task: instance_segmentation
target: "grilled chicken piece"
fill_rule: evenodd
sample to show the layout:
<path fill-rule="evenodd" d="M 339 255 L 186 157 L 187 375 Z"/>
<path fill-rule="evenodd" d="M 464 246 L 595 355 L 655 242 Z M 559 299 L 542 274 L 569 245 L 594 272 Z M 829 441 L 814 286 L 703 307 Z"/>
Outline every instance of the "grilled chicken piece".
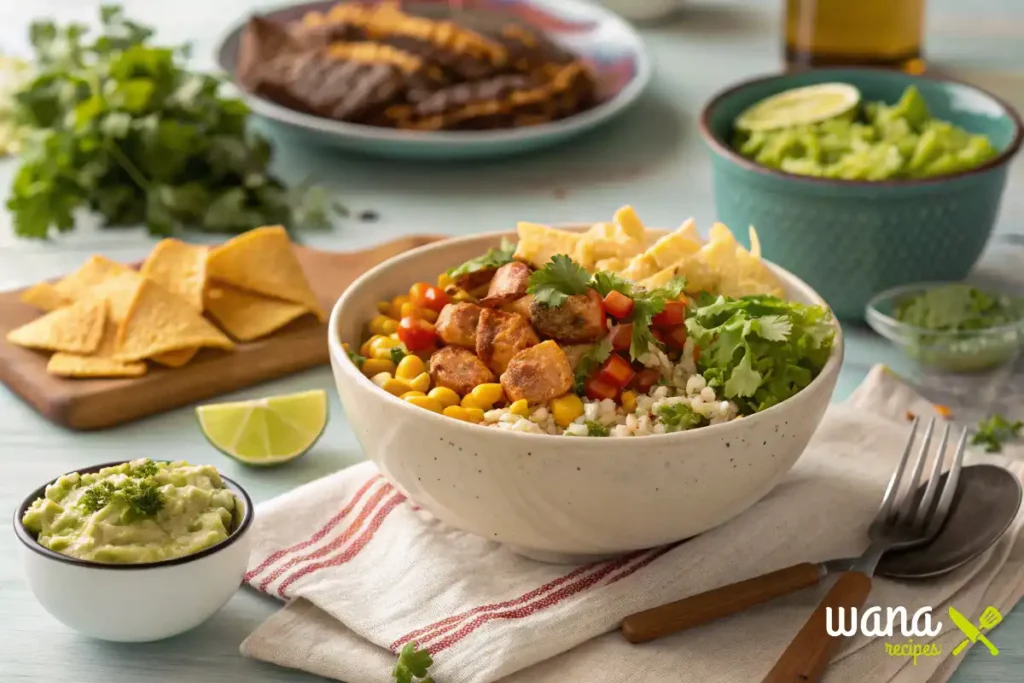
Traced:
<path fill-rule="evenodd" d="M 504 265 L 497 269 L 490 283 L 486 297 L 480 301 L 481 306 L 494 307 L 511 302 L 525 295 L 527 291 L 528 282 L 532 271 L 528 265 L 517 260 Z"/>
<path fill-rule="evenodd" d="M 542 335 L 566 343 L 577 343 L 592 342 L 607 334 L 606 321 L 602 306 L 600 294 L 593 290 L 588 290 L 587 294 L 572 295 L 558 307 L 549 307 L 535 300 L 530 303 L 530 319 L 535 329 Z"/>
<path fill-rule="evenodd" d="M 429 365 L 429 373 L 435 385 L 448 388 L 461 395 L 467 394 L 477 385 L 487 383 L 493 383 L 496 377 L 474 353 L 464 348 L 453 346 L 446 346 L 433 353 L 430 358 Z"/>
<path fill-rule="evenodd" d="M 485 308 L 481 311 L 476 332 L 476 354 L 495 374 L 499 375 L 504 372 L 509 362 L 519 351 L 539 343 L 539 339 L 526 318 L 520 315 Z"/>
<path fill-rule="evenodd" d="M 507 369 L 500 377 L 500 382 L 510 403 L 523 398 L 531 404 L 545 403 L 568 392 L 573 387 L 573 373 L 565 354 L 555 341 L 548 340 L 519 352 L 509 363 Z"/>
<path fill-rule="evenodd" d="M 493 268 L 486 268 L 480 270 L 464 274 L 457 277 L 454 284 L 459 288 L 467 291 L 471 291 L 486 285 L 487 285 L 497 270 Z"/>
<path fill-rule="evenodd" d="M 533 295 L 527 294 L 510 302 L 505 303 L 500 306 L 501 310 L 512 313 L 516 313 L 529 320 L 531 317 L 531 307 L 535 300 Z"/>
<path fill-rule="evenodd" d="M 466 302 L 460 303 L 449 303 L 443 307 L 435 324 L 435 330 L 443 342 L 448 345 L 455 345 L 475 350 L 478 323 L 482 309 L 478 305 Z"/>

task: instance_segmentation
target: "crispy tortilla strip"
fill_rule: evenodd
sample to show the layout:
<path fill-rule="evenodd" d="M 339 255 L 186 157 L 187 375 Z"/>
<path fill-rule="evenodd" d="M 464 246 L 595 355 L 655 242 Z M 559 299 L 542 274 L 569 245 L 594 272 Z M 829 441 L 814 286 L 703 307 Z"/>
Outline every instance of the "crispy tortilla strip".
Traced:
<path fill-rule="evenodd" d="M 77 300 L 87 290 L 108 280 L 112 277 L 125 272 L 135 272 L 125 265 L 112 261 L 100 255 L 93 255 L 76 271 L 54 283 L 54 288 L 60 293 L 70 299 Z"/>
<path fill-rule="evenodd" d="M 168 238 L 160 241 L 148 256 L 141 269 L 142 276 L 153 280 L 172 293 L 177 295 L 201 312 L 203 308 L 203 294 L 206 281 L 206 262 L 209 249 L 205 246 L 193 245 L 172 238 Z"/>
<path fill-rule="evenodd" d="M 147 371 L 146 362 L 122 362 L 112 358 L 116 344 L 117 326 L 108 319 L 104 326 L 101 341 L 95 353 L 91 355 L 85 355 L 60 352 L 54 354 L 49 360 L 47 370 L 50 374 L 70 378 L 122 378 L 143 376 Z"/>
<path fill-rule="evenodd" d="M 206 297 L 206 310 L 229 335 L 239 341 L 250 341 L 268 335 L 310 311 L 304 305 L 278 299 L 273 299 L 225 285 L 210 288 Z"/>
<path fill-rule="evenodd" d="M 48 312 L 72 304 L 72 299 L 61 293 L 52 283 L 46 282 L 41 282 L 21 292 L 19 300 L 40 310 Z"/>
<path fill-rule="evenodd" d="M 208 277 L 218 282 L 267 296 L 303 305 L 323 322 L 326 316 L 308 282 L 285 230 L 280 226 L 257 228 L 232 239 L 210 251 L 207 264 Z"/>
<path fill-rule="evenodd" d="M 167 367 L 176 368 L 184 365 L 191 361 L 198 352 L 198 347 L 183 349 L 153 356 L 151 360 Z"/>
<path fill-rule="evenodd" d="M 149 358 L 172 351 L 201 347 L 209 347 L 233 350 L 234 343 L 184 301 L 151 280 L 143 279 L 132 302 L 124 322 L 118 332 L 118 344 L 114 356 L 117 360 L 134 361 Z"/>
<path fill-rule="evenodd" d="M 83 300 L 99 300 L 104 299 L 108 301 L 110 317 L 114 323 L 119 325 L 123 322 L 143 280 L 142 274 L 132 270 L 127 271 L 110 276 L 105 280 L 90 287 L 80 294 L 79 298 Z"/>
<path fill-rule="evenodd" d="M 13 344 L 34 349 L 86 354 L 90 354 L 98 348 L 107 316 L 107 306 L 105 301 L 90 301 L 80 302 L 54 310 L 8 333 L 7 340 Z"/>

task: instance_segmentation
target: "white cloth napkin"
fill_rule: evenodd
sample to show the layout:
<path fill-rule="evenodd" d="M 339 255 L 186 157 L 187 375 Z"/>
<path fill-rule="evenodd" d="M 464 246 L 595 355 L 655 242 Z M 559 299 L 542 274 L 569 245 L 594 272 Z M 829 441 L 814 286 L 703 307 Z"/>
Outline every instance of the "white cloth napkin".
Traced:
<path fill-rule="evenodd" d="M 407 502 L 369 463 L 360 464 L 290 492 L 257 508 L 249 585 L 288 603 L 242 643 L 242 654 L 352 683 L 379 683 L 388 680 L 398 649 L 413 639 L 433 652 L 432 676 L 439 683 L 570 683 L 748 682 L 762 680 L 831 583 L 641 647 L 627 644 L 615 629 L 628 614 L 792 564 L 860 554 L 867 545 L 866 530 L 908 434 L 907 411 L 933 415 L 933 407 L 879 365 L 847 403 L 831 407 L 811 443 L 786 480 L 767 497 L 729 523 L 682 544 L 636 553 L 616 560 L 577 567 L 547 565 L 519 557 L 498 544 L 447 527 Z M 963 637 L 945 614 L 950 603 L 973 620 L 990 604 L 1005 615 L 1024 594 L 1024 543 L 1017 543 L 1024 517 L 1019 514 L 1007 535 L 980 559 L 936 581 L 905 584 L 876 578 L 868 603 L 881 606 L 932 607 L 944 630 L 935 639 L 943 655 L 912 660 L 888 655 L 882 642 L 905 643 L 898 630 L 892 639 L 851 638 L 824 677 L 830 683 L 946 681 L 963 657 L 950 654 Z M 994 462 L 1024 479 L 1024 463 L 1014 461 L 1009 448 L 1001 457 L 971 453 L 967 462 Z M 996 628 L 990 637 L 998 647 L 1000 631 Z"/>

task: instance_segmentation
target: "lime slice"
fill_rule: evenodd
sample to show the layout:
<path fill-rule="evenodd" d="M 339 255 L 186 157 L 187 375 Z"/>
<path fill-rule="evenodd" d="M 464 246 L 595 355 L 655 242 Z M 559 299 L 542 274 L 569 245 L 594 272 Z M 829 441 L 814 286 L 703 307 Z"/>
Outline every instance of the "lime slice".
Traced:
<path fill-rule="evenodd" d="M 317 442 L 327 424 L 327 398 L 324 390 L 315 390 L 301 393 L 237 402 L 204 405 L 196 408 L 196 413 L 202 433 L 212 445 L 225 454 L 247 464 L 257 466 L 272 466 L 293 460 L 304 454 Z"/>
<path fill-rule="evenodd" d="M 735 120 L 736 129 L 750 132 L 763 131 L 814 123 L 841 116 L 854 110 L 860 102 L 861 95 L 858 89 L 851 85 L 843 83 L 826 83 L 788 90 L 760 101 L 747 109 Z"/>

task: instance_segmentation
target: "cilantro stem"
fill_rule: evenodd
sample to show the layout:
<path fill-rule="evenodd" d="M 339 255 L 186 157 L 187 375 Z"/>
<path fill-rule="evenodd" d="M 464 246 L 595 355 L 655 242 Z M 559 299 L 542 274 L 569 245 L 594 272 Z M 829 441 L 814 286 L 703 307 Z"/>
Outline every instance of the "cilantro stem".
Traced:
<path fill-rule="evenodd" d="M 131 178 L 143 191 L 148 192 L 150 188 L 150 184 L 143 174 L 113 140 L 107 140 L 107 146 L 112 155 L 119 164 Z"/>

